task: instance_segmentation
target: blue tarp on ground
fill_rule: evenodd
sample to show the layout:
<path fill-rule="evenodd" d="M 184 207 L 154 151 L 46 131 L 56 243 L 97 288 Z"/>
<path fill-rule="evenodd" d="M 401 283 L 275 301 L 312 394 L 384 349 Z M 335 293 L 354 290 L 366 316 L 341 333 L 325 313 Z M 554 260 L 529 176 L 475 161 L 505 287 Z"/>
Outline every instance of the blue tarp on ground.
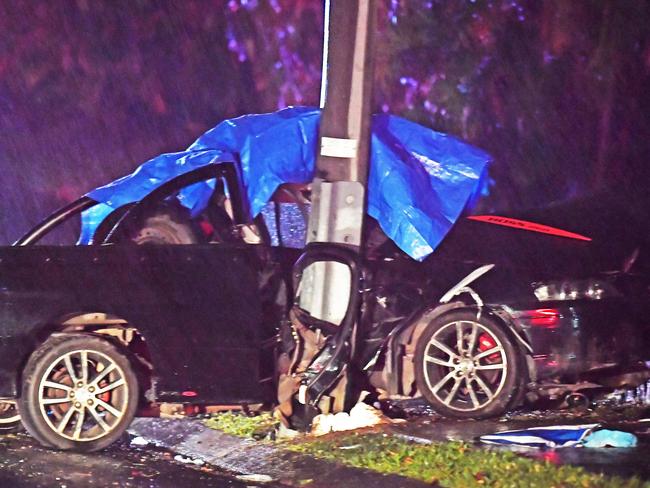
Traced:
<path fill-rule="evenodd" d="M 380 114 L 373 116 L 368 190 L 368 213 L 377 220 L 386 234 L 403 250 L 415 259 L 422 260 L 436 248 L 464 209 L 473 205 L 487 185 L 487 166 L 491 158 L 487 153 L 457 139 L 395 116 Z M 134 173 L 88 193 L 88 197 L 103 203 L 83 215 L 81 244 L 88 243 L 98 224 L 111 210 L 139 200 L 161 185 L 175 177 L 213 162 L 236 161 L 239 165 L 252 216 L 256 216 L 282 183 L 310 183 L 314 173 L 321 110 L 304 107 L 291 107 L 274 113 L 247 115 L 224 121 L 198 138 L 186 151 L 160 155 L 141 165 Z M 180 202 L 195 213 L 201 210 L 212 190 L 207 184 L 197 184 L 181 193 Z"/>
<path fill-rule="evenodd" d="M 584 441 L 600 424 L 583 424 L 581 425 L 561 425 L 537 427 L 519 430 L 513 430 L 484 435 L 480 437 L 481 441 L 487 444 L 508 445 L 512 445 L 541 448 L 548 448 L 571 447 L 582 445 Z"/>
<path fill-rule="evenodd" d="M 635 435 L 627 432 L 604 429 L 600 429 L 600 424 L 582 424 L 580 425 L 560 425 L 536 427 L 518 430 L 505 431 L 481 436 L 480 440 L 484 443 L 489 444 L 538 448 L 557 448 L 582 446 L 595 448 L 612 447 L 620 447 L 625 448 L 636 447 L 638 440 Z"/>

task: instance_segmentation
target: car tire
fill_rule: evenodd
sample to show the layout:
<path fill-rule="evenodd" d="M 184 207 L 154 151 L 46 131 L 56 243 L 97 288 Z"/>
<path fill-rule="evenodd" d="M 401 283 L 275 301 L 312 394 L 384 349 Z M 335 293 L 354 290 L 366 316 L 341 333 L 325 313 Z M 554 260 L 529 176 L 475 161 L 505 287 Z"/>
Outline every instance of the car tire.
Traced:
<path fill-rule="evenodd" d="M 134 417 L 138 405 L 139 393 L 138 381 L 129 360 L 122 350 L 108 340 L 91 335 L 77 334 L 66 334 L 51 338 L 32 354 L 23 372 L 24 381 L 19 406 L 25 428 L 38 441 L 46 447 L 83 452 L 94 452 L 107 447 L 121 437 Z"/>
<path fill-rule="evenodd" d="M 163 206 L 150 215 L 146 216 L 137 226 L 132 227 L 129 231 L 129 240 L 139 245 L 147 244 L 162 245 L 173 245 L 196 244 L 206 240 L 202 238 L 201 233 L 197 226 L 192 222 L 188 212 L 184 209 L 171 206 Z"/>
<path fill-rule="evenodd" d="M 414 359 L 416 386 L 435 411 L 446 417 L 479 419 L 500 415 L 513 406 L 520 389 L 524 375 L 523 357 L 512 336 L 498 320 L 484 314 L 478 317 L 476 311 L 455 311 L 433 320 L 425 329 L 419 338 L 416 347 Z"/>
<path fill-rule="evenodd" d="M 18 432 L 22 430 L 22 425 L 19 414 L 17 404 L 15 401 L 0 401 L 0 435 Z"/>

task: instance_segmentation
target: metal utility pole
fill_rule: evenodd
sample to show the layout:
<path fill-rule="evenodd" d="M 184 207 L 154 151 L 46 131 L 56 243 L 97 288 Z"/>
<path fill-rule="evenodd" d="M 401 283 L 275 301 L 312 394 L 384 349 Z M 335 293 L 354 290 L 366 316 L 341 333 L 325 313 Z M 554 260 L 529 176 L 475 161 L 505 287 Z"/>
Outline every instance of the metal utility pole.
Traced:
<path fill-rule="evenodd" d="M 323 70 L 321 93 L 321 116 L 316 173 L 312 188 L 312 208 L 308 229 L 308 243 L 328 243 L 341 244 L 360 253 L 362 244 L 362 232 L 366 203 L 366 187 L 368 175 L 373 74 L 373 41 L 376 13 L 375 0 L 325 0 L 325 32 Z M 358 285 L 352 282 L 350 270 L 339 262 L 317 262 L 301 276 L 300 306 L 309 311 L 311 316 L 338 325 L 346 314 L 351 290 Z M 334 396 L 334 411 L 344 408 L 346 387 L 342 386 Z M 343 376 L 342 384 L 347 384 L 347 372 Z"/>

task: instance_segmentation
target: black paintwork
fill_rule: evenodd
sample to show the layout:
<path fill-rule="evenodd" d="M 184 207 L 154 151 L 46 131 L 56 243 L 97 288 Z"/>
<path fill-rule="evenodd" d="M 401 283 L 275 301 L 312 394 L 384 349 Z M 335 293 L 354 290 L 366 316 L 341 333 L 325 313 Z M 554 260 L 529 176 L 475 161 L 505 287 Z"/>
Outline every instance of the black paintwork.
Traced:
<path fill-rule="evenodd" d="M 52 324 L 59 323 L 66 315 L 93 312 L 109 313 L 126 320 L 143 335 L 156 370 L 158 394 L 164 397 L 166 392 L 197 391 L 201 399 L 219 399 L 227 402 L 260 400 L 259 379 L 260 344 L 271 325 L 264 327 L 258 277 L 262 265 L 253 246 L 220 245 L 172 246 L 117 246 L 102 246 L 10 248 L 0 250 L 2 342 L 0 346 L 1 396 L 12 396 L 15 388 L 13 376 Z"/>
<path fill-rule="evenodd" d="M 32 245 L 49 230 L 94 203 L 85 197 L 56 213 L 11 247 L 0 248 L 0 398 L 20 395 L 20 372 L 28 357 L 67 316 L 89 312 L 107 313 L 124 319 L 144 337 L 147 353 L 154 369 L 154 384 L 148 399 L 178 401 L 187 390 L 198 395 L 184 400 L 211 403 L 255 402 L 273 399 L 272 372 L 272 349 L 291 294 L 290 274 L 299 252 L 260 244 L 229 243 L 168 246 L 138 246 L 128 243 L 106 245 L 49 247 Z M 399 393 L 398 378 L 403 350 L 401 339 L 419 319 L 440 310 L 439 299 L 456 283 L 479 266 L 492 262 L 496 267 L 471 285 L 483 302 L 484 311 L 498 317 L 532 348 L 532 353 L 521 343 L 522 352 L 532 358 L 531 380 L 557 379 L 576 382 L 588 370 L 650 358 L 650 311 L 648 306 L 647 251 L 628 227 L 613 236 L 591 228 L 575 214 L 581 225 L 567 229 L 594 236 L 591 243 L 461 219 L 436 252 L 421 264 L 410 259 L 389 242 L 374 241 L 365 262 L 342 256 L 358 270 L 360 308 L 354 299 L 351 304 L 362 311 L 356 344 L 345 344 L 349 337 L 341 334 L 333 344 L 340 349 L 345 345 L 351 367 L 359 371 L 381 351 L 382 355 L 375 368 L 389 368 L 388 392 Z M 226 180 L 235 209 L 234 226 L 249 223 L 234 173 L 225 165 L 210 166 L 175 179 L 124 211 L 119 211 L 96 233 L 96 243 L 118 241 L 120 226 L 132 221 L 185 185 L 217 176 Z M 533 293 L 533 283 L 551 279 L 572 280 L 597 277 L 607 280 L 620 292 L 619 296 L 595 301 L 583 300 L 539 303 Z M 557 309 L 560 321 L 552 327 L 539 327 L 518 316 L 520 311 L 548 308 Z M 326 259 L 338 251 L 314 246 L 310 260 Z M 474 301 L 465 295 L 457 297 L 453 306 L 477 307 Z M 537 215 L 536 222 L 559 226 L 560 220 Z M 316 399 L 327 387 L 314 380 L 312 396 Z"/>

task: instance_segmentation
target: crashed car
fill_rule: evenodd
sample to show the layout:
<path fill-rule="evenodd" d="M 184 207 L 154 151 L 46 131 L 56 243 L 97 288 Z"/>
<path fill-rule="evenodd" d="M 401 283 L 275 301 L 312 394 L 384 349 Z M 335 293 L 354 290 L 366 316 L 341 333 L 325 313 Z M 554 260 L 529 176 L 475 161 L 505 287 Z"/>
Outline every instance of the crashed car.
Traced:
<path fill-rule="evenodd" d="M 154 158 L 129 176 L 94 191 L 53 214 L 10 247 L 0 249 L 0 398 L 6 401 L 0 424 L 16 425 L 16 401 L 25 427 L 44 446 L 93 452 L 112 444 L 125 430 L 141 406 L 156 402 L 221 404 L 277 402 L 288 417 L 303 407 L 312 413 L 344 410 L 336 389 L 372 389 L 382 398 L 424 397 L 440 414 L 464 419 L 496 416 L 520 404 L 525 397 L 557 395 L 618 381 L 641 382 L 647 379 L 649 329 L 647 251 L 630 224 L 613 234 L 597 229 L 600 221 L 583 217 L 598 207 L 589 203 L 544 213 L 514 216 L 468 215 L 467 210 L 482 190 L 488 158 L 455 139 L 391 119 L 379 119 L 373 136 L 365 253 L 360 254 L 344 244 L 304 243 L 310 195 L 300 186 L 313 178 L 313 143 L 317 135 L 317 110 L 300 110 L 267 117 L 236 119 L 205 134 L 227 145 L 209 148 L 202 137 L 188 151 Z M 350 295 L 336 321 L 311 312 L 301 296 L 300 281 L 306 269 L 320 261 L 337 263 L 349 270 Z M 79 245 L 37 245 L 68 225 L 78 223 Z M 453 155 L 447 166 L 436 150 Z M 345 373 L 352 381 L 341 385 Z"/>

